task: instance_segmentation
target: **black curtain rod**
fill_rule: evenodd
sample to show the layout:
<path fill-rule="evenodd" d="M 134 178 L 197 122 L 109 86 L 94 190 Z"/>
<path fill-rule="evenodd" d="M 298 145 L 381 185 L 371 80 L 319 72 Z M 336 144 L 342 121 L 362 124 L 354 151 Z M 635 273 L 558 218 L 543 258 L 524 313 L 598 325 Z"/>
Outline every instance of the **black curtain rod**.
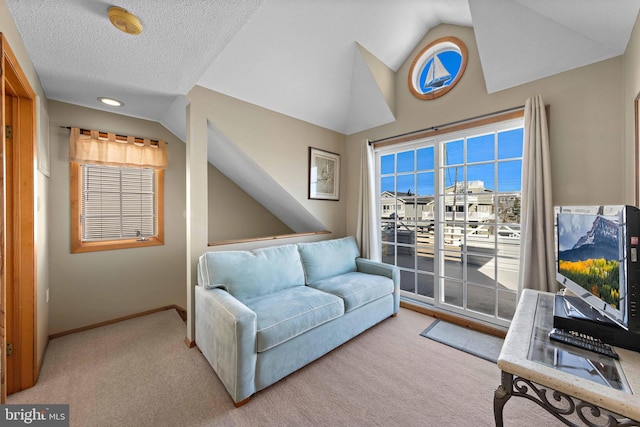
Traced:
<path fill-rule="evenodd" d="M 480 119 L 489 117 L 522 109 L 526 106 L 522 105 L 521 106 L 515 107 L 481 115 L 448 123 L 434 126 L 397 135 L 383 138 L 377 140 L 369 141 L 369 145 L 397 138 L 408 136 L 419 133 L 430 131 L 435 131 L 447 127 Z"/>
<path fill-rule="evenodd" d="M 82 128 L 79 128 L 79 129 L 81 133 L 86 132 L 91 132 L 91 130 Z M 72 128 L 73 127 L 67 126 L 60 126 L 60 128 L 71 130 Z M 127 138 L 127 135 L 122 135 L 116 134 L 115 133 L 116 137 Z M 158 143 L 160 141 L 151 139 L 149 140 L 152 142 Z M 134 137 L 135 139 L 139 139 L 141 140 L 146 138 Z M 104 133 L 109 133 L 111 132 L 99 131 L 97 132 Z M 164 141 L 166 145 L 170 144 L 168 142 Z"/>

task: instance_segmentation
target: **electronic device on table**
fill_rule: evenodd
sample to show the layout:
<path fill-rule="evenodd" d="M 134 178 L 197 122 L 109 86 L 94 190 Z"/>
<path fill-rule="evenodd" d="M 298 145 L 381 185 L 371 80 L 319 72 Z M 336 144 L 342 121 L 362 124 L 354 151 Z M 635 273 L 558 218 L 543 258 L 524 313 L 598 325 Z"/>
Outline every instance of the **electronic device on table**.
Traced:
<path fill-rule="evenodd" d="M 549 338 L 552 340 L 591 351 L 609 357 L 616 359 L 620 359 L 618 355 L 612 347 L 608 344 L 599 339 L 589 335 L 575 331 L 568 331 L 563 329 L 553 328 L 549 333 Z"/>
<path fill-rule="evenodd" d="M 610 206 L 556 206 L 556 278 L 569 292 L 556 296 L 554 311 L 554 328 L 589 336 L 610 345 L 640 351 L 640 264 L 638 257 L 640 230 L 640 209 L 626 205 Z"/>

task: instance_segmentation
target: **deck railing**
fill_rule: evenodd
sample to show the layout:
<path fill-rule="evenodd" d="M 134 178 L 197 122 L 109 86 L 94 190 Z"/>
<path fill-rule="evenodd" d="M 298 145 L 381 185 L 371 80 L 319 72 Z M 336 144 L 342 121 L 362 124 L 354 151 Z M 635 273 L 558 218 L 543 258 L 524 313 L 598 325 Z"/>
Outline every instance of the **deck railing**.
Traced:
<path fill-rule="evenodd" d="M 443 232 L 445 259 L 451 261 L 461 261 L 463 251 L 486 254 L 493 257 L 496 253 L 502 256 L 515 259 L 519 257 L 520 235 L 520 224 L 483 224 L 481 225 L 468 227 L 465 234 L 463 227 L 453 226 L 444 226 Z M 415 247 L 418 256 L 434 258 L 436 243 L 433 223 L 419 222 L 411 225 L 401 221 L 395 222 L 391 221 L 383 224 L 382 233 L 382 241 L 403 246 Z"/>

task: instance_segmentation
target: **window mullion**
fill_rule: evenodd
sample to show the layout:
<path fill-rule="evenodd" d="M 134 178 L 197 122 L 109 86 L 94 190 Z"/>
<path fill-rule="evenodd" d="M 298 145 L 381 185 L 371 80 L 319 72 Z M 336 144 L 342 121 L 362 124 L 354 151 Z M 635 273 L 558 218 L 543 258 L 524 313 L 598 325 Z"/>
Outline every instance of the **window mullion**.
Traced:
<path fill-rule="evenodd" d="M 435 158 L 435 165 L 434 188 L 434 246 L 434 301 L 443 301 L 443 281 L 442 277 L 443 273 L 442 255 L 444 248 L 444 223 L 443 221 L 446 217 L 444 203 L 442 203 L 444 191 L 444 149 L 442 141 L 436 140 L 434 144 Z"/>

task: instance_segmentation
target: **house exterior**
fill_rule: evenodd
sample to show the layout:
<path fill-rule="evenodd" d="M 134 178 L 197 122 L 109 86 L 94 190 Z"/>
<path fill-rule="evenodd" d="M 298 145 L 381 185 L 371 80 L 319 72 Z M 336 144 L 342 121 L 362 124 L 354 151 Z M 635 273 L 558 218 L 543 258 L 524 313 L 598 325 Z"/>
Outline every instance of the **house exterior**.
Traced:
<path fill-rule="evenodd" d="M 463 220 L 466 214 L 467 220 L 474 222 L 494 222 L 498 215 L 498 222 L 519 223 L 519 208 L 521 196 L 520 192 L 496 193 L 486 187 L 482 180 L 468 181 L 466 187 L 463 182 L 445 188 L 445 220 Z M 397 192 L 383 191 L 380 196 L 380 215 L 383 220 L 392 220 L 396 219 L 410 221 L 431 221 L 435 219 L 434 210 L 436 206 L 434 198 L 429 196 L 416 196 L 408 192 Z"/>
<path fill-rule="evenodd" d="M 398 192 L 382 191 L 380 198 L 380 214 L 382 219 L 404 219 L 410 221 L 423 220 L 427 205 L 433 201 L 433 197 L 412 195 L 410 192 Z"/>
<path fill-rule="evenodd" d="M 491 190 L 484 188 L 484 181 L 471 181 L 466 184 L 461 182 L 445 188 L 445 195 L 444 199 L 445 205 L 445 220 L 462 220 L 466 213 L 469 221 L 477 221 L 490 220 L 495 218 L 494 199 L 494 194 Z M 425 213 L 423 220 L 434 220 L 434 211 L 436 204 L 432 202 Z"/>

